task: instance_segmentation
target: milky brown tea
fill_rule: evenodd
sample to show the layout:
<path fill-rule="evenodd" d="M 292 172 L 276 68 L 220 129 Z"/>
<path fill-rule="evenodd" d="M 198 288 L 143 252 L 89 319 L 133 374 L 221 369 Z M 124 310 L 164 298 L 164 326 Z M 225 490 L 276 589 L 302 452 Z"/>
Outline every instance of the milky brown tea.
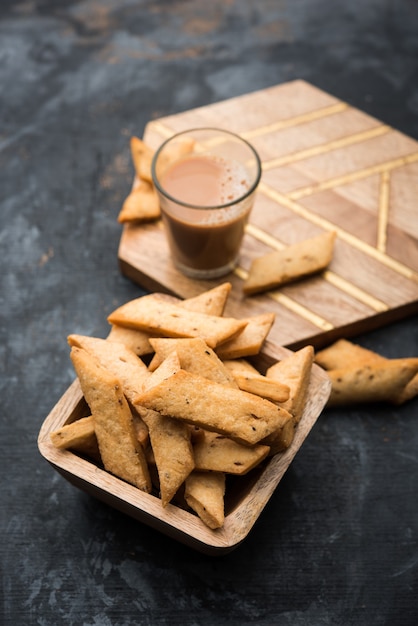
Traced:
<path fill-rule="evenodd" d="M 186 275 L 197 278 L 215 278 L 232 270 L 237 262 L 246 223 L 253 204 L 254 192 L 259 180 L 260 166 L 258 157 L 250 145 L 232 133 L 210 129 L 200 130 L 201 135 L 198 149 L 158 171 L 158 151 L 154 161 L 154 181 L 159 195 L 161 211 L 174 263 Z"/>

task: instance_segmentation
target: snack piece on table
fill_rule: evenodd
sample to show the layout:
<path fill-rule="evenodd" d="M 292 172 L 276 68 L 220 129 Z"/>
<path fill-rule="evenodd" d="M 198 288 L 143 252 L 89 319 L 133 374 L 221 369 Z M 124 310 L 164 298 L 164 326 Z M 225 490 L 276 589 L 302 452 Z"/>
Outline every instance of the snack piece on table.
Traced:
<path fill-rule="evenodd" d="M 186 480 L 185 485 L 185 492 L 184 496 L 187 503 L 197 514 L 200 518 L 209 528 L 214 529 L 222 527 L 224 520 L 224 508 L 225 478 L 224 474 L 217 472 L 199 472 L 193 471 Z"/>
<path fill-rule="evenodd" d="M 243 285 L 243 290 L 246 295 L 250 295 L 274 289 L 288 283 L 322 271 L 328 266 L 332 258 L 336 234 L 333 230 L 289 246 L 282 250 L 277 250 L 257 258 L 252 262 L 248 276 Z"/>
<path fill-rule="evenodd" d="M 177 304 L 166 302 L 150 294 L 130 301 L 117 309 L 107 318 L 110 323 L 146 331 L 160 336 L 175 337 L 202 337 L 209 346 L 213 348 L 241 332 L 246 325 L 246 322 L 232 318 L 214 316 L 187 310 Z"/>
<path fill-rule="evenodd" d="M 275 317 L 275 313 L 264 313 L 259 315 L 243 319 L 247 322 L 247 325 L 241 333 L 235 337 L 220 345 L 216 350 L 218 356 L 222 359 L 235 359 L 258 354 L 274 322 Z"/>
<path fill-rule="evenodd" d="M 418 372 L 414 375 L 402 386 L 400 381 L 404 380 L 404 373 L 397 377 L 397 370 L 401 371 L 404 366 L 413 369 L 418 362 L 418 358 L 410 357 L 395 359 L 389 359 L 373 351 L 344 339 L 339 339 L 331 345 L 316 353 L 315 362 L 325 369 L 331 377 L 334 387 L 340 384 L 341 373 L 345 372 L 344 379 L 355 379 L 358 386 L 362 371 L 365 378 L 371 374 L 368 367 L 379 366 L 384 370 L 387 363 L 395 362 L 395 366 L 391 370 L 396 380 L 391 381 L 387 389 L 377 390 L 376 401 L 381 401 L 383 396 L 388 396 L 386 400 L 393 404 L 400 405 L 418 395 Z M 382 386 L 386 384 L 386 377 L 379 373 Z M 336 403 L 335 392 L 330 397 L 329 403 Z M 351 402 L 359 402 L 355 394 Z M 350 402 L 347 392 L 345 392 L 346 402 Z M 338 403 L 343 403 L 341 397 Z M 351 374 L 347 373 L 351 369 Z"/>
<path fill-rule="evenodd" d="M 339 369 L 362 363 L 383 362 L 388 359 L 378 354 L 359 345 L 353 343 L 345 339 L 340 339 L 329 346 L 317 352 L 315 356 L 315 362 L 326 370 Z"/>
<path fill-rule="evenodd" d="M 201 471 L 216 471 L 230 474 L 243 475 L 247 473 L 267 457 L 270 449 L 267 445 L 257 444 L 253 446 L 245 446 L 236 442 L 229 438 L 214 432 L 206 431 L 202 429 L 202 435 L 193 445 L 193 450 L 195 465 L 195 469 Z"/>
<path fill-rule="evenodd" d="M 116 476 L 135 486 L 141 490 L 149 493 L 151 489 L 151 481 L 144 451 L 137 439 L 130 408 L 118 379 L 101 365 L 99 361 L 85 350 L 77 347 L 73 347 L 70 354 L 73 365 L 80 382 L 81 389 L 93 416 L 95 431 L 102 461 L 105 469 Z"/>
<path fill-rule="evenodd" d="M 389 359 L 384 362 L 365 363 L 345 368 L 329 370 L 327 373 L 331 380 L 332 386 L 331 393 L 327 406 L 336 406 L 356 403 L 377 402 L 384 402 L 397 403 L 406 386 L 418 374 L 418 359 Z"/>
<path fill-rule="evenodd" d="M 241 443 L 251 445 L 256 443 L 278 429 L 282 428 L 291 417 L 288 412 L 269 401 L 249 393 L 224 385 L 212 382 L 195 374 L 182 370 L 137 397 L 135 404 L 155 410 L 161 413 L 201 427 L 213 431 L 223 434 Z"/>
<path fill-rule="evenodd" d="M 60 449 L 70 449 L 87 456 L 96 461 L 100 461 L 100 455 L 94 428 L 94 418 L 90 415 L 63 426 L 56 431 L 52 432 L 50 436 L 53 445 Z"/>

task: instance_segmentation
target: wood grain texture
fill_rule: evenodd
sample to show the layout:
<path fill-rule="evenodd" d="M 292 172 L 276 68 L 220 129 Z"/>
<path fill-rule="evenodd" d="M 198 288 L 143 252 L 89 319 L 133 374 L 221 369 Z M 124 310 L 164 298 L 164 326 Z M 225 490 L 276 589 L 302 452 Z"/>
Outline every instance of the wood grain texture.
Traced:
<path fill-rule="evenodd" d="M 242 247 L 240 264 L 234 273 L 225 277 L 234 285 L 225 314 L 239 317 L 271 311 L 276 312 L 276 320 L 269 337 L 271 344 L 296 348 L 309 343 L 319 347 L 341 336 L 349 336 L 375 328 L 418 311 L 418 225 L 416 205 L 418 172 L 418 142 L 304 81 L 297 80 L 288 83 L 150 122 L 145 129 L 144 138 L 154 149 L 166 138 L 177 132 L 196 126 L 215 126 L 228 128 L 251 141 L 259 153 L 263 164 L 263 175 Z M 254 257 L 319 234 L 322 230 L 337 230 L 334 259 L 327 271 L 322 274 L 262 295 L 244 298 L 241 284 Z M 126 225 L 123 229 L 118 253 L 121 272 L 148 289 L 163 291 L 185 298 L 213 287 L 216 281 L 195 281 L 182 276 L 172 265 L 162 226 L 160 222 L 144 226 Z"/>
<path fill-rule="evenodd" d="M 44 421 L 38 437 L 38 446 L 41 454 L 62 476 L 75 486 L 117 509 L 171 537 L 203 553 L 214 555 L 226 553 L 237 547 L 247 536 L 324 408 L 330 393 L 330 380 L 322 369 L 314 364 L 312 372 L 307 401 L 292 444 L 285 452 L 275 455 L 245 476 L 233 480 L 232 486 L 228 486 L 225 501 L 225 525 L 216 531 L 211 530 L 195 515 L 172 504 L 163 509 L 160 499 L 155 495 L 145 493 L 107 472 L 93 463 L 69 451 L 56 448 L 50 440 L 50 433 L 64 425 L 89 414 L 77 378 L 71 385 Z M 290 352 L 284 348 L 275 348 L 276 359 L 284 359 Z M 262 370 L 264 361 L 262 357 L 253 361 Z"/>

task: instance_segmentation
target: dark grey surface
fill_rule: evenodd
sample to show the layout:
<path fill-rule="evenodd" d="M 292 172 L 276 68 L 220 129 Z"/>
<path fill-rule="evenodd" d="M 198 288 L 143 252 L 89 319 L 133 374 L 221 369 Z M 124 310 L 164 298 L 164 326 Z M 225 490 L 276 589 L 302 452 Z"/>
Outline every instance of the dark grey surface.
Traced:
<path fill-rule="evenodd" d="M 8 626 L 73 624 L 89 626 L 282 624 L 291 626 L 412 625 L 417 623 L 418 559 L 418 399 L 401 407 L 375 406 L 325 411 L 244 545 L 221 558 L 203 556 L 114 511 L 68 485 L 39 455 L 36 440 L 41 423 L 74 378 L 65 337 L 72 332 L 106 336 L 106 315 L 119 304 L 143 292 L 119 274 L 117 249 L 121 230 L 115 219 L 133 178 L 128 143 L 131 134 L 141 135 L 148 120 L 301 77 L 379 118 L 418 139 L 418 3 L 414 0 L 311 0 L 135 1 L 131 0 L 1 1 L 0 6 L 0 195 L 1 434 L 0 555 L 2 574 L 0 623 Z M 418 356 L 418 319 L 409 319 L 361 337 L 357 341 L 388 356 Z"/>

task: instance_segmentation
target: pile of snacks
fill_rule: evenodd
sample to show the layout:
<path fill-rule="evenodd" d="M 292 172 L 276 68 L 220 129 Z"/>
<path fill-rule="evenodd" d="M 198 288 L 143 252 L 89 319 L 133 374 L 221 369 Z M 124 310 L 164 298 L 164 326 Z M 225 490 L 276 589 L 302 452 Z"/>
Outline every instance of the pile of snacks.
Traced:
<path fill-rule="evenodd" d="M 51 434 L 52 443 L 62 449 L 69 449 L 88 456 L 109 472 L 148 493 L 159 494 L 163 508 L 173 503 L 195 512 L 210 529 L 220 528 L 224 521 L 225 477 L 229 474 L 237 476 L 245 475 L 269 456 L 286 450 L 291 443 L 306 402 L 314 356 L 313 348 L 308 346 L 275 363 L 262 375 L 247 358 L 259 352 L 274 321 L 274 315 L 268 314 L 240 320 L 222 315 L 232 285 L 225 283 L 195 297 L 183 301 L 161 294 L 147 295 L 129 302 L 115 310 L 109 317 L 111 331 L 106 339 L 73 334 L 68 337 L 72 361 L 91 415 L 64 426 Z"/>

